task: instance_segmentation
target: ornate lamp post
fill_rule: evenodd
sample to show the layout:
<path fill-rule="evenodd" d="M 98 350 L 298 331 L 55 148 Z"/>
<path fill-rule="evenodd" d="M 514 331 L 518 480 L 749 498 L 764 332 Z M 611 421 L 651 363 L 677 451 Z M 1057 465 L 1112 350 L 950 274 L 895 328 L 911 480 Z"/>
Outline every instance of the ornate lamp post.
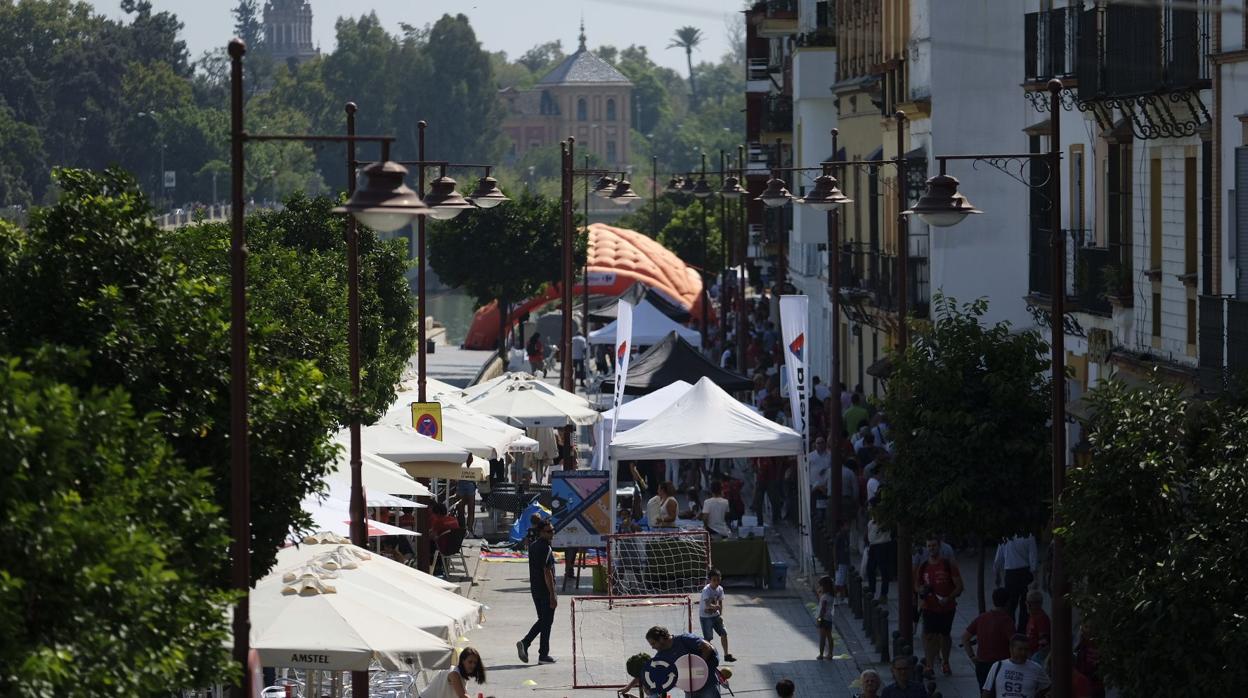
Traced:
<path fill-rule="evenodd" d="M 1059 79 L 1048 81 L 1052 119 L 1049 152 L 1042 153 L 936 156 L 941 172 L 928 180 L 926 194 L 906 214 L 914 214 L 931 226 L 944 227 L 955 225 L 970 215 L 981 213 L 958 190 L 958 180 L 946 174 L 947 162 L 951 160 L 987 161 L 1013 160 L 1046 163 L 1049 169 L 1047 181 L 1037 186 L 1046 188 L 1050 204 L 1051 303 L 1050 318 L 1051 371 L 1052 377 L 1051 455 L 1052 497 L 1055 508 L 1063 492 L 1066 472 L 1066 413 L 1064 328 L 1065 302 L 1065 239 L 1061 226 L 1061 180 L 1060 95 L 1063 85 Z M 1068 598 L 1069 586 L 1064 564 L 1063 542 L 1054 534 L 1052 570 L 1052 638 L 1053 694 L 1055 698 L 1069 698 L 1072 690 L 1072 616 Z M 1055 509 L 1051 523 L 1055 531 L 1061 524 Z"/>

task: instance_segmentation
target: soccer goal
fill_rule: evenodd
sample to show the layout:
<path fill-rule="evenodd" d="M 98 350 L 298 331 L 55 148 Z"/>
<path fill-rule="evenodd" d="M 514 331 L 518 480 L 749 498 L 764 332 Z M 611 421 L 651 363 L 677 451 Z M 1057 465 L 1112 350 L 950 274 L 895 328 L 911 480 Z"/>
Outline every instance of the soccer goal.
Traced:
<path fill-rule="evenodd" d="M 616 534 L 606 535 L 608 596 L 645 596 L 698 593 L 704 584 L 706 574 L 712 563 L 709 533 L 703 530 Z"/>
<path fill-rule="evenodd" d="M 664 626 L 674 635 L 693 631 L 692 620 L 693 600 L 686 595 L 657 595 L 641 597 L 574 597 L 571 602 L 574 688 L 600 688 L 619 687 L 629 683 L 625 660 L 640 652 L 653 654 L 645 639 L 646 632 L 653 626 Z"/>

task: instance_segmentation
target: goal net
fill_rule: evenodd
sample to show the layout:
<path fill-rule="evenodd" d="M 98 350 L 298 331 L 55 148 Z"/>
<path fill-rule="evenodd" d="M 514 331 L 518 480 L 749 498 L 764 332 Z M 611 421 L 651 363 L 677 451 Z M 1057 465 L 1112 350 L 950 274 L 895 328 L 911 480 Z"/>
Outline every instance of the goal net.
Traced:
<path fill-rule="evenodd" d="M 653 654 L 645 639 L 646 632 L 653 626 L 664 626 L 674 635 L 693 631 L 692 620 L 693 601 L 690 597 L 682 595 L 657 595 L 642 597 L 573 597 L 571 604 L 574 688 L 602 688 L 623 686 L 630 680 L 626 668 L 626 659 L 640 652 Z"/>
<path fill-rule="evenodd" d="M 643 596 L 698 593 L 705 583 L 705 576 L 711 565 L 711 551 L 709 533 L 705 531 L 672 531 L 607 535 L 608 596 Z"/>

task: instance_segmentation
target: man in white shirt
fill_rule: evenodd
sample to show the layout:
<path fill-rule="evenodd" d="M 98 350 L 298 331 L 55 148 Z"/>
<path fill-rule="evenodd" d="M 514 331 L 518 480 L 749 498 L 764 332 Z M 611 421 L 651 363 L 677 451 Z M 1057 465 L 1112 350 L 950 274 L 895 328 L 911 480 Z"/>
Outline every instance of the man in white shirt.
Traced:
<path fill-rule="evenodd" d="M 1008 595 L 1008 600 L 1005 608 L 1011 616 L 1016 616 L 1016 628 L 1025 628 L 1027 623 L 1026 597 L 1029 586 L 1034 580 L 1039 567 L 1039 557 L 1034 535 L 1012 537 L 999 544 L 996 553 L 993 564 L 993 573 L 998 585 L 1004 587 Z"/>
<path fill-rule="evenodd" d="M 826 401 L 830 397 L 831 393 L 830 389 L 824 384 L 819 376 L 815 376 L 812 381 L 813 389 L 813 394 L 815 398 L 822 402 Z"/>
<path fill-rule="evenodd" d="M 1016 633 L 1010 640 L 1010 658 L 996 662 L 991 666 L 986 680 L 981 689 L 981 698 L 1041 698 L 1048 695 L 1050 688 L 1050 679 L 1042 666 L 1028 659 L 1029 645 L 1026 635 Z"/>
<path fill-rule="evenodd" d="M 812 523 L 816 531 L 820 530 L 826 516 L 828 492 L 831 485 L 829 478 L 831 471 L 831 453 L 827 446 L 825 438 L 821 436 L 815 439 L 815 450 L 807 454 L 808 477 L 809 481 L 811 501 Z"/>
<path fill-rule="evenodd" d="M 585 385 L 586 377 L 585 360 L 588 346 L 587 339 L 583 333 L 573 336 L 571 344 L 571 354 L 573 362 L 574 375 L 583 388 Z"/>
<path fill-rule="evenodd" d="M 726 538 L 730 535 L 727 519 L 730 506 L 728 500 L 723 497 L 723 482 L 717 479 L 711 482 L 710 489 L 711 494 L 702 504 L 700 517 L 709 531 L 715 536 Z"/>

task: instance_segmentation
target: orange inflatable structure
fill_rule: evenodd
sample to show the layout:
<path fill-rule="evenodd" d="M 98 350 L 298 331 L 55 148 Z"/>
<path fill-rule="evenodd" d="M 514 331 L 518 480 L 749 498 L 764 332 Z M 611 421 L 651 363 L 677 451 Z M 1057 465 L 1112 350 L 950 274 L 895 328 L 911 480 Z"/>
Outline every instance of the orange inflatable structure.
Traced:
<path fill-rule="evenodd" d="M 590 295 L 619 297 L 637 282 L 661 294 L 666 299 L 690 312 L 693 317 L 699 317 L 704 296 L 700 273 L 653 239 L 639 232 L 592 222 L 588 230 L 588 277 Z M 476 311 L 464 344 L 468 349 L 491 349 L 497 347 L 500 322 L 498 302 L 494 301 Z M 507 319 L 507 329 L 513 327 L 523 315 L 559 299 L 562 290 L 557 284 L 549 286 L 547 291 L 513 307 Z M 580 280 L 573 287 L 574 298 L 580 298 L 583 291 Z M 712 303 L 707 313 L 713 322 L 715 315 Z"/>

